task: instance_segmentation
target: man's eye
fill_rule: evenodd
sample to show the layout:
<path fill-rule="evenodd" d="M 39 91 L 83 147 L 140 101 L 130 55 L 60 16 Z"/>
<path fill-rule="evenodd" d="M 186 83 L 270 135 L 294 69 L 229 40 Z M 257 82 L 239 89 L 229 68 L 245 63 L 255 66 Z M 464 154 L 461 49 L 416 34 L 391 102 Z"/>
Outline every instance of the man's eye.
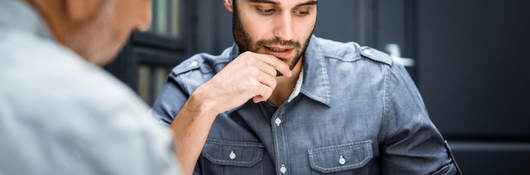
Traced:
<path fill-rule="evenodd" d="M 295 13 L 295 15 L 300 16 L 305 16 L 309 14 L 309 10 L 296 10 Z"/>
<path fill-rule="evenodd" d="M 271 9 L 267 9 L 257 8 L 257 11 L 262 14 L 265 15 L 270 15 L 274 13 L 274 9 L 270 8 Z"/>

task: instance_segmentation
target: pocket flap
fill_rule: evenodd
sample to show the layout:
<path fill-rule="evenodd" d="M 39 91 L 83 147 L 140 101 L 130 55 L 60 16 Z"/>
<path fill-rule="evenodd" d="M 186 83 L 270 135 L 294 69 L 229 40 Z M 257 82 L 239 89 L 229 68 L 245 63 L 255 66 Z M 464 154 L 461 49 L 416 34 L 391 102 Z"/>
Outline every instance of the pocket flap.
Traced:
<path fill-rule="evenodd" d="M 223 165 L 227 165 L 247 167 L 251 167 L 262 160 L 263 156 L 264 147 L 261 143 L 253 142 L 248 142 L 230 141 L 214 139 L 207 139 L 204 147 L 202 151 L 202 155 L 211 162 L 215 164 Z"/>
<path fill-rule="evenodd" d="M 330 173 L 348 170 L 357 168 L 362 167 L 368 163 L 373 157 L 372 150 L 371 139 L 366 141 L 356 142 L 347 144 L 330 146 L 314 148 L 308 150 L 309 159 L 311 168 L 318 171 L 322 173 Z"/>

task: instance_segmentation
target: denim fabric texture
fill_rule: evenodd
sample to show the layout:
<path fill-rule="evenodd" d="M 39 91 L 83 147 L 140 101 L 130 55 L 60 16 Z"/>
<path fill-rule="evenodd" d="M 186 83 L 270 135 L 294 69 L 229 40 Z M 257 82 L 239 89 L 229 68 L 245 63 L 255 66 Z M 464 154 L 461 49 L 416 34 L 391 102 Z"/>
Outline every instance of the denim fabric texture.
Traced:
<path fill-rule="evenodd" d="M 254 103 L 250 101 L 235 109 L 219 114 L 212 125 L 208 138 L 197 163 L 194 174 L 250 174 L 291 174 L 295 175 L 350 174 L 458 174 L 459 170 L 444 139 L 430 119 L 419 92 L 404 67 L 385 54 L 369 47 L 362 47 L 353 42 L 343 43 L 312 36 L 303 60 L 303 69 L 298 93 L 292 94 L 293 98 L 277 107 L 268 102 Z M 197 87 L 209 80 L 239 54 L 236 44 L 217 56 L 202 53 L 191 57 L 174 68 L 170 74 L 166 85 L 154 105 L 152 110 L 160 120 L 169 125 L 189 96 Z"/>

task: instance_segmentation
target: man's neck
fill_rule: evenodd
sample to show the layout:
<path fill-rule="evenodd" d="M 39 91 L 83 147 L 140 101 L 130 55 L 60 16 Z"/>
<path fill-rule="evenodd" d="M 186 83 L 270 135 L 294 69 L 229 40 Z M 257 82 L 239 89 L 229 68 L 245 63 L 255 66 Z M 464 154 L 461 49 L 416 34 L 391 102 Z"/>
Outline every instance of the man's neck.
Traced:
<path fill-rule="evenodd" d="M 269 100 L 273 105 L 278 106 L 279 106 L 290 96 L 294 89 L 297 81 L 301 72 L 304 58 L 302 57 L 295 66 L 292 71 L 292 76 L 290 77 L 283 76 L 279 77 L 276 78 L 277 84 L 277 85 L 272 94 Z"/>
<path fill-rule="evenodd" d="M 64 10 L 60 8 L 62 8 L 58 2 L 52 1 L 48 2 L 43 0 L 25 0 L 22 2 L 26 2 L 34 8 L 44 21 L 51 34 L 60 44 L 65 45 L 65 37 L 70 31 L 67 30 L 66 22 L 67 20 L 59 14 Z"/>

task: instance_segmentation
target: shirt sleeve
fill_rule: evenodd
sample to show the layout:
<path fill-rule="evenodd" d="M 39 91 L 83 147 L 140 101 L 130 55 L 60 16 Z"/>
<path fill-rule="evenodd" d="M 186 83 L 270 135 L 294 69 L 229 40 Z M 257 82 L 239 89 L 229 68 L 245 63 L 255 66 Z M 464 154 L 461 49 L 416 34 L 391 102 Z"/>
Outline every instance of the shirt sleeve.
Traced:
<path fill-rule="evenodd" d="M 85 164 L 80 164 L 81 167 L 86 165 L 88 169 L 95 170 L 94 174 L 128 174 L 126 175 L 143 174 L 176 175 L 180 174 L 177 160 L 173 148 L 173 137 L 171 132 L 166 128 L 155 124 L 155 120 L 146 115 L 148 108 L 139 106 L 141 110 L 137 110 L 126 107 L 116 109 L 111 116 L 112 118 L 107 121 L 92 125 L 97 135 L 79 133 L 74 135 L 85 137 L 77 139 L 77 146 L 81 155 L 86 155 Z"/>
<path fill-rule="evenodd" d="M 384 120 L 383 131 L 385 136 L 382 147 L 382 168 L 383 174 L 460 174 L 451 152 L 441 134 L 430 120 L 422 99 L 416 87 L 408 74 L 402 65 L 395 63 L 392 67 L 388 67 L 385 77 Z"/>
<path fill-rule="evenodd" d="M 168 127 L 171 123 L 182 107 L 186 102 L 189 97 L 188 93 L 182 87 L 177 81 L 181 80 L 176 76 L 170 75 L 169 79 L 163 89 L 160 93 L 152 107 L 151 111 L 155 119 L 159 120 L 162 125 Z M 198 160 L 195 169 L 194 167 L 193 175 L 198 175 L 202 174 L 200 170 L 200 161 Z"/>
<path fill-rule="evenodd" d="M 160 93 L 152 107 L 152 111 L 153 115 L 157 120 L 161 121 L 162 125 L 169 127 L 174 118 L 178 113 L 189 97 L 176 81 L 177 77 L 170 76 L 168 81 Z"/>
<path fill-rule="evenodd" d="M 0 160 L 0 169 L 7 174 L 67 174 L 90 175 L 106 174 L 121 175 L 143 175 L 147 174 L 168 175 L 176 175 L 180 173 L 176 157 L 172 148 L 173 138 L 171 133 L 168 129 L 154 123 L 154 120 L 146 115 L 148 108 L 138 100 L 131 100 L 130 96 L 117 95 L 118 98 L 108 98 L 88 93 L 85 95 L 94 100 L 80 100 L 76 98 L 66 98 L 70 101 L 53 99 L 37 98 L 33 101 L 13 101 L 14 105 L 2 108 L 2 104 L 7 104 L 0 101 L 0 108 L 11 110 L 4 113 L 0 122 L 0 137 L 5 141 L 0 146 L 0 155 L 9 159 Z M 104 96 L 112 96 L 111 93 Z"/>

